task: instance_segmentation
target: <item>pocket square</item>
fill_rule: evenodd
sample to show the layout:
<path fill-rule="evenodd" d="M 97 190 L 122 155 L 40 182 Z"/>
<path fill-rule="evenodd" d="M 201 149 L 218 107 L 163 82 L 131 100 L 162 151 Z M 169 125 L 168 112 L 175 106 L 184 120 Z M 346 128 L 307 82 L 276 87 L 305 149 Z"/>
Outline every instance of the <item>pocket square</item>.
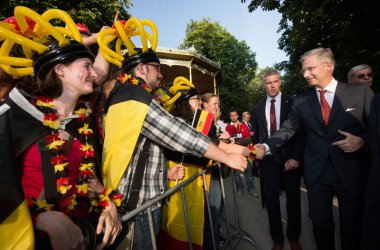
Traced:
<path fill-rule="evenodd" d="M 349 112 L 355 110 L 355 108 L 348 108 L 347 107 L 346 112 Z"/>

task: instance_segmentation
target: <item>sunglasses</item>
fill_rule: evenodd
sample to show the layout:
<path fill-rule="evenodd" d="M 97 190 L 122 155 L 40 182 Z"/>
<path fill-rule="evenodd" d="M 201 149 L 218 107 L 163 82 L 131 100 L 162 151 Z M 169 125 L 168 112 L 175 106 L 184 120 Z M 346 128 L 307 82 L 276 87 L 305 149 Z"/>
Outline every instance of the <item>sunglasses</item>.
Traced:
<path fill-rule="evenodd" d="M 372 78 L 372 73 L 363 74 L 365 73 L 357 75 L 358 80 L 359 79 L 364 79 L 367 75 L 367 77 Z"/>

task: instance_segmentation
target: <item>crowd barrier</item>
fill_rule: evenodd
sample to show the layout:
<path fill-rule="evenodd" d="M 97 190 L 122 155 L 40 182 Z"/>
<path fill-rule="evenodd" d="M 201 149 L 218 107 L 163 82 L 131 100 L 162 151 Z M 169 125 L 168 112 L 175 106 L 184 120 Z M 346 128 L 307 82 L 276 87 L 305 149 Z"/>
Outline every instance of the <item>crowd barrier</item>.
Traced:
<path fill-rule="evenodd" d="M 203 189 L 205 193 L 206 203 L 212 236 L 213 246 L 214 250 L 218 250 L 219 249 L 215 242 L 211 216 L 208 192 L 206 180 L 206 173 L 212 170 L 210 168 L 218 168 L 220 175 L 220 179 L 222 198 L 224 206 L 225 219 L 227 230 L 227 237 L 226 241 L 222 247 L 222 249 L 237 249 L 238 244 L 242 241 L 245 241 L 252 245 L 255 249 L 261 249 L 248 233 L 242 229 L 241 218 L 241 214 L 239 202 L 237 198 L 235 180 L 237 171 L 232 171 L 233 193 L 233 199 L 234 207 L 233 211 L 235 220 L 234 227 L 230 222 L 229 211 L 227 207 L 224 181 L 220 169 L 220 163 L 217 162 L 208 167 L 203 169 L 197 173 L 163 193 L 163 194 L 152 199 L 146 202 L 134 210 L 121 217 L 122 224 L 130 220 L 139 214 L 146 211 L 147 211 L 150 228 L 150 232 L 152 240 L 152 249 L 155 250 L 157 249 L 156 239 L 154 231 L 153 221 L 151 207 L 157 203 L 169 197 L 180 190 L 181 191 L 182 201 L 184 211 L 189 249 L 192 250 L 193 246 L 191 238 L 191 234 L 186 203 L 184 187 L 202 175 L 203 179 Z"/>

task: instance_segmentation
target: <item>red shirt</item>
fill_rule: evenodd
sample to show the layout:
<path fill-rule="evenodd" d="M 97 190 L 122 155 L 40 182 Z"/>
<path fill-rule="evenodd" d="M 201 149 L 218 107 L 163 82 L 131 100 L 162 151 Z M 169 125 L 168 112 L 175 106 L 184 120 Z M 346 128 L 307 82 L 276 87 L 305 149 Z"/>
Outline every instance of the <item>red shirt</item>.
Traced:
<path fill-rule="evenodd" d="M 236 134 L 240 134 L 243 136 L 240 138 L 248 138 L 250 137 L 250 133 L 248 128 L 245 124 L 239 123 L 237 126 L 230 124 L 226 126 L 226 130 L 231 136 Z"/>
<path fill-rule="evenodd" d="M 29 198 L 32 197 L 36 199 L 38 198 L 44 186 L 42 170 L 41 161 L 41 156 L 36 142 L 27 148 L 23 154 L 21 158 L 21 168 L 20 170 L 21 182 L 24 193 L 25 198 Z M 73 187 L 68 191 L 71 193 L 75 193 L 76 191 L 75 185 L 77 182 L 79 170 L 78 169 L 81 159 L 80 145 L 80 141 L 74 138 L 72 145 L 68 154 L 69 162 L 67 170 L 70 180 L 70 184 Z"/>

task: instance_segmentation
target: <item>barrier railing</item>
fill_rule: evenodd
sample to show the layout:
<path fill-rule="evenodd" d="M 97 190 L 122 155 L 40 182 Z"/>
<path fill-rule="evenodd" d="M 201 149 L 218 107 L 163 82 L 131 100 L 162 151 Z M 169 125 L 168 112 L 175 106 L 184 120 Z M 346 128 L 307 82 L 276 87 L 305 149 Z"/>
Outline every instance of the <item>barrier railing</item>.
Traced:
<path fill-rule="evenodd" d="M 218 248 L 215 241 L 214 235 L 213 224 L 209 199 L 209 192 L 207 188 L 206 177 L 206 173 L 210 171 L 214 167 L 218 167 L 220 178 L 221 190 L 225 213 L 228 238 L 222 249 L 226 249 L 227 245 L 231 249 L 236 249 L 236 247 L 240 241 L 246 241 L 252 245 L 257 249 L 261 249 L 248 233 L 243 230 L 241 224 L 241 216 L 239 202 L 236 195 L 235 176 L 233 171 L 232 177 L 234 189 L 233 187 L 234 211 L 236 228 L 234 232 L 231 231 L 231 226 L 229 219 L 229 213 L 226 202 L 226 198 L 223 178 L 220 171 L 220 163 L 215 163 L 210 166 L 201 170 L 197 173 L 160 195 L 146 202 L 134 210 L 131 211 L 121 217 L 122 223 L 127 222 L 142 212 L 147 211 L 152 242 L 152 249 L 156 250 L 157 248 L 152 215 L 151 207 L 157 203 L 167 198 L 181 189 L 182 202 L 184 211 L 186 226 L 187 237 L 189 245 L 189 249 L 192 250 L 193 246 L 191 236 L 190 226 L 188 216 L 185 195 L 184 188 L 189 184 L 200 176 L 203 176 L 203 189 L 205 193 L 205 197 L 213 244 L 213 249 L 217 250 Z"/>

